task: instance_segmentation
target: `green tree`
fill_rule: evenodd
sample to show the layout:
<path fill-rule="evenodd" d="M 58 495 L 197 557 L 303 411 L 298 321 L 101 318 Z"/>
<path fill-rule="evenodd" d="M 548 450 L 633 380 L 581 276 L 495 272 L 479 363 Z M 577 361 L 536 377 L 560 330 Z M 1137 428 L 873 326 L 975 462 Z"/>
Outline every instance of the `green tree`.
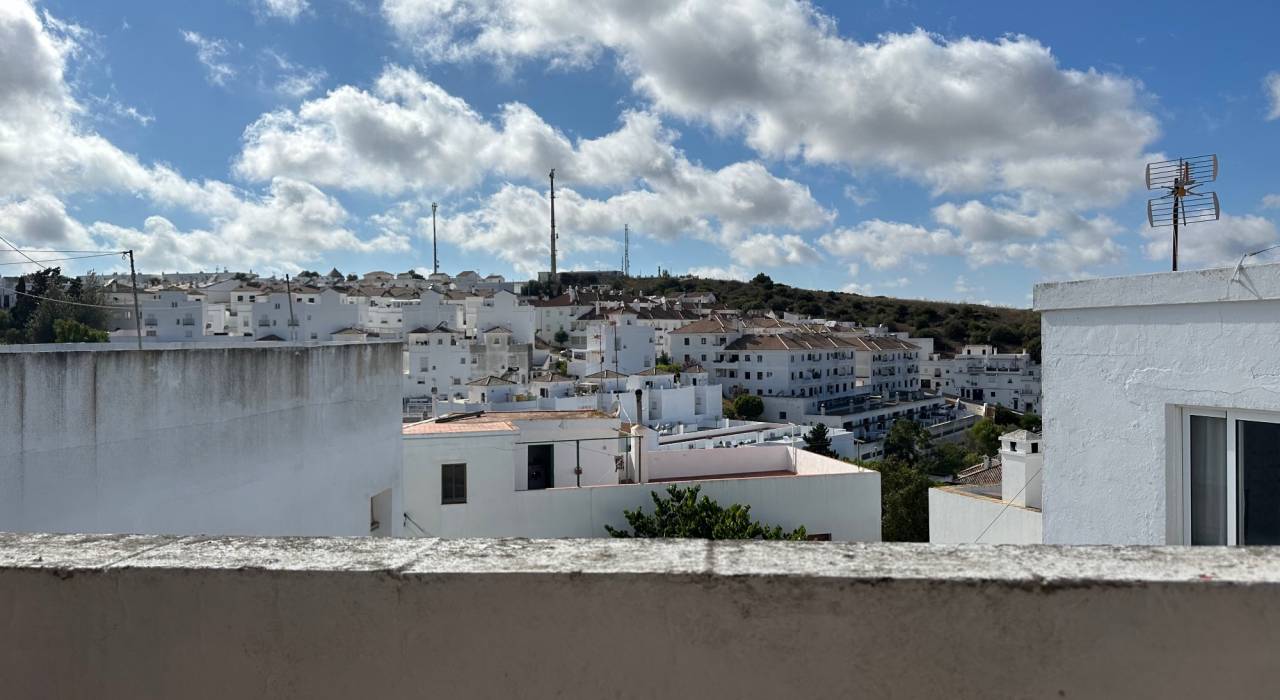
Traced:
<path fill-rule="evenodd" d="M 833 457 L 838 456 L 831 449 L 831 442 L 827 426 L 823 423 L 819 422 L 812 427 L 804 436 L 806 444 L 805 450 L 822 456 Z"/>
<path fill-rule="evenodd" d="M 357 280 L 359 279 L 357 275 L 353 273 L 347 275 L 346 280 L 346 281 L 351 282 L 359 281 Z"/>
<path fill-rule="evenodd" d="M 884 440 L 884 459 L 897 461 L 905 464 L 916 465 L 927 455 L 930 449 L 931 435 L 926 428 L 912 420 L 906 419 L 899 419 L 894 421 Z"/>
<path fill-rule="evenodd" d="M 762 399 L 757 396 L 749 394 L 743 394 L 733 398 L 733 406 L 735 414 L 741 419 L 746 420 L 755 420 L 761 416 L 764 410 L 764 405 Z"/>
<path fill-rule="evenodd" d="M 1032 413 L 1024 413 L 1019 421 L 1020 427 L 1029 431 L 1039 433 L 1042 429 L 1042 421 L 1039 415 Z"/>
<path fill-rule="evenodd" d="M 984 418 L 975 423 L 969 430 L 967 437 L 972 450 L 980 456 L 993 456 L 998 452 L 1001 430 L 993 420 Z"/>
<path fill-rule="evenodd" d="M 52 322 L 55 335 L 54 342 L 59 343 L 67 343 L 108 342 L 109 337 L 107 332 L 89 327 L 85 324 L 70 318 L 57 318 Z"/>
<path fill-rule="evenodd" d="M 561 329 L 556 331 L 554 335 L 554 340 L 558 345 L 562 346 L 566 344 L 569 340 L 569 334 L 563 329 Z"/>
<path fill-rule="evenodd" d="M 933 481 L 914 465 L 897 460 L 886 460 L 869 466 L 881 473 L 882 540 L 893 542 L 925 542 L 929 541 L 928 520 L 928 491 Z"/>
<path fill-rule="evenodd" d="M 655 492 L 650 494 L 654 505 L 653 514 L 647 514 L 640 508 L 624 511 L 624 516 L 631 528 L 630 532 L 606 525 L 605 529 L 611 536 L 621 538 L 693 538 L 723 540 L 743 539 L 804 540 L 807 532 L 803 526 L 787 533 L 781 526 L 764 525 L 750 519 L 750 506 L 737 504 L 723 507 L 707 496 L 698 498 L 701 486 L 682 488 L 673 484 L 666 489 L 664 498 Z"/>

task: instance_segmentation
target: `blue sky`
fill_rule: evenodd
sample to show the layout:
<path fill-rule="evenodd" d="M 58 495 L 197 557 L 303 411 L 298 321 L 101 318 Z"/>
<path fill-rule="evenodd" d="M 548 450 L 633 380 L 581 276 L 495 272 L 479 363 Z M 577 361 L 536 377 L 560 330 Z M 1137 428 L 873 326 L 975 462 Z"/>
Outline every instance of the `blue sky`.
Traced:
<path fill-rule="evenodd" d="M 523 277 L 546 266 L 546 170 L 559 172 L 562 270 L 619 266 L 622 223 L 632 226 L 632 270 L 748 277 L 758 272 L 804 287 L 1026 305 L 1036 280 L 1166 270 L 1167 235 L 1146 230 L 1140 166 L 1148 159 L 1216 151 L 1222 158 L 1223 222 L 1192 228 L 1184 237 L 1184 268 L 1217 265 L 1277 241 L 1280 189 L 1271 169 L 1280 124 L 1280 58 L 1271 46 L 1280 9 L 1270 3 L 1232 3 L 1209 11 L 1194 3 L 867 2 L 859 3 L 549 0 L 510 4 L 489 0 L 234 0 L 194 3 L 0 0 L 0 125 L 0 236 L 37 249 L 136 249 L 143 269 L 364 270 L 430 268 L 430 201 L 440 202 L 442 268 Z"/>

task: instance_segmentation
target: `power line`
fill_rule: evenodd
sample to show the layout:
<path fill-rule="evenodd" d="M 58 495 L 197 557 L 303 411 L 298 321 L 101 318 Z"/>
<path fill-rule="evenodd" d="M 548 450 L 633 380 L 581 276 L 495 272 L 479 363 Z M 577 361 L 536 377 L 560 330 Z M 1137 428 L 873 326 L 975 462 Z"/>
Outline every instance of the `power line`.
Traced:
<path fill-rule="evenodd" d="M 20 254 L 28 260 L 42 268 L 47 267 L 33 259 L 15 245 L 2 236 L 0 236 L 0 241 L 2 241 L 15 251 Z"/>
<path fill-rule="evenodd" d="M 120 255 L 119 251 L 89 255 L 85 255 L 70 257 L 56 258 L 36 260 L 27 256 L 24 251 L 17 251 L 27 257 L 27 262 L 19 261 L 0 262 L 0 265 L 22 265 L 35 264 L 47 269 L 42 263 L 66 261 Z M 33 252 L 43 252 L 41 251 L 30 251 Z"/>
<path fill-rule="evenodd" d="M 981 533 L 975 538 L 974 543 L 978 543 L 989 530 L 1003 515 L 1017 497 L 1021 495 L 1026 488 L 1041 472 L 1043 467 L 1040 468 L 1023 485 L 1009 500 L 1005 502 L 1003 507 Z"/>
<path fill-rule="evenodd" d="M 84 307 L 109 309 L 113 310 L 128 309 L 128 305 L 106 305 L 86 303 L 33 294 L 18 290 L 14 288 L 0 287 L 0 288 L 18 295 L 39 299 L 52 302 Z"/>

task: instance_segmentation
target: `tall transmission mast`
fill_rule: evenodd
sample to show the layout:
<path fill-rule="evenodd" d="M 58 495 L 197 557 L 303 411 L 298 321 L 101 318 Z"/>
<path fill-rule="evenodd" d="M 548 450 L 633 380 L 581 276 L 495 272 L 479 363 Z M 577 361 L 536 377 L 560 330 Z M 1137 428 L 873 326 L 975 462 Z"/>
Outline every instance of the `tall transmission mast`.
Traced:
<path fill-rule="evenodd" d="M 624 224 L 624 251 L 622 267 L 623 275 L 627 277 L 630 277 L 629 268 L 630 263 L 629 258 L 629 225 Z"/>
<path fill-rule="evenodd" d="M 557 279 L 557 237 L 555 222 L 555 211 L 554 207 L 555 193 L 554 185 L 555 169 L 552 168 L 549 175 L 550 181 L 550 222 L 551 226 L 550 239 L 551 263 L 550 272 L 552 283 Z"/>
<path fill-rule="evenodd" d="M 432 215 L 433 247 L 433 273 L 438 273 L 439 271 L 438 249 L 437 245 L 436 224 L 437 203 L 433 202 L 431 205 Z"/>

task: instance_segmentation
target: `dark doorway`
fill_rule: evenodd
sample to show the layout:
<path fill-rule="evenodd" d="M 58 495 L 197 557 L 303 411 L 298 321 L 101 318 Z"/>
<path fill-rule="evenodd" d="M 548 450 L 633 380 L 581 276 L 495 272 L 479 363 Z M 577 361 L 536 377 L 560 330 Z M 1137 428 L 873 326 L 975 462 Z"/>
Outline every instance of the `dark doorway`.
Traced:
<path fill-rule="evenodd" d="M 539 490 L 554 487 L 554 445 L 530 445 L 528 449 L 528 458 L 527 462 L 528 478 L 527 489 L 532 490 Z"/>

